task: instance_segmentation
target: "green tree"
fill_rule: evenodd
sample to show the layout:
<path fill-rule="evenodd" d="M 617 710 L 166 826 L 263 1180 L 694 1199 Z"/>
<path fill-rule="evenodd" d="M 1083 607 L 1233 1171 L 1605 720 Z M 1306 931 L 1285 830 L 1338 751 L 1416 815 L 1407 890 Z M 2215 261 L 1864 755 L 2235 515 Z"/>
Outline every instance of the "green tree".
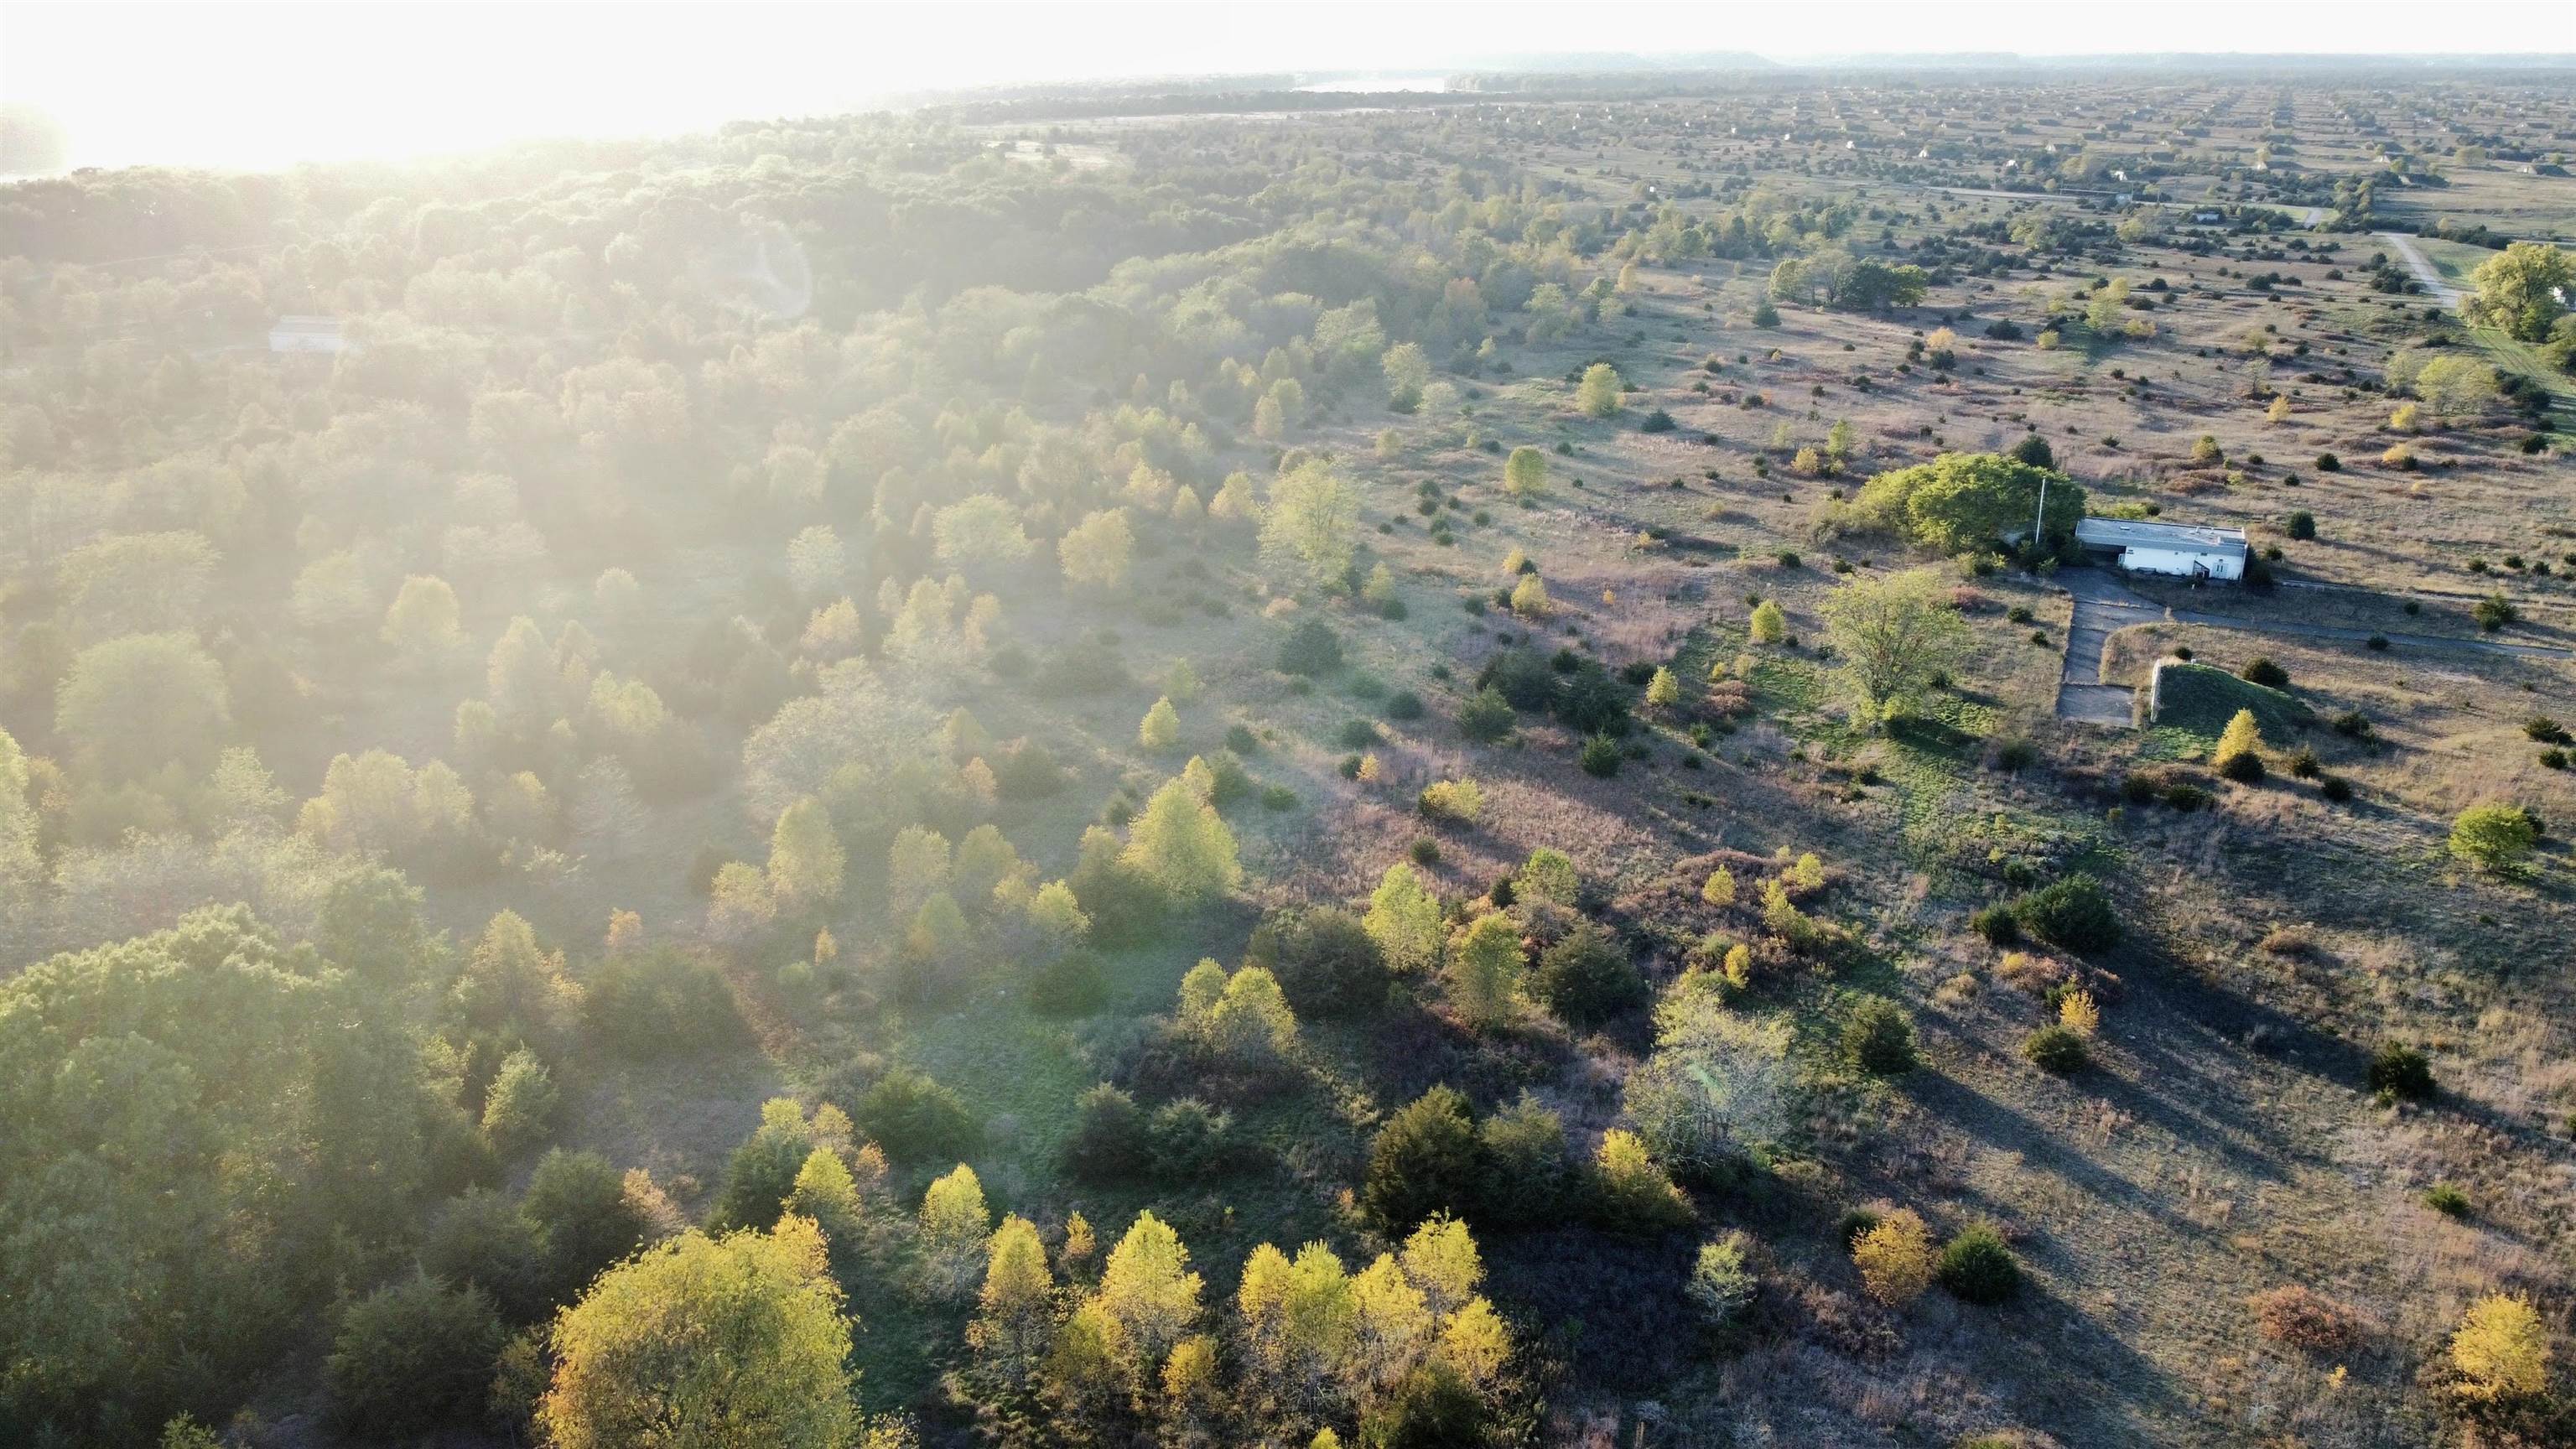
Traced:
<path fill-rule="evenodd" d="M 2480 265 L 2470 276 L 2475 291 L 2469 305 L 2475 319 L 2506 330 L 2523 341 L 2537 342 L 2548 338 L 2552 326 L 2567 309 L 2566 298 L 2576 292 L 2576 258 L 2554 244 L 2543 242 L 2515 242 Z"/>
<path fill-rule="evenodd" d="M 1749 621 L 1749 636 L 1754 643 L 1773 644 L 1781 642 L 1787 637 L 1787 621 L 1785 615 L 1774 600 L 1764 599 L 1753 608 Z"/>
<path fill-rule="evenodd" d="M 1437 962 L 1444 934 L 1439 901 L 1410 865 L 1401 862 L 1388 866 L 1372 896 L 1362 926 L 1378 945 L 1388 967 L 1403 974 L 1426 970 Z"/>
<path fill-rule="evenodd" d="M 433 665 L 447 661 L 465 647 L 466 640 L 459 625 L 460 609 L 453 587 L 437 576 L 412 575 L 406 578 L 386 614 L 379 636 L 385 644 L 417 663 Z"/>
<path fill-rule="evenodd" d="M 1201 1309 L 1202 1277 L 1188 1270 L 1190 1254 L 1176 1232 L 1149 1212 L 1141 1212 L 1105 1261 L 1099 1286 L 1077 1313 L 1096 1319 L 1107 1332 L 1113 1355 L 1134 1382 L 1142 1383 L 1158 1370 L 1167 1353 L 1195 1328 Z"/>
<path fill-rule="evenodd" d="M 772 896 L 782 910 L 796 912 L 827 906 L 838 899 L 844 884 L 845 855 L 829 815 L 820 802 L 808 796 L 790 806 L 779 817 L 774 828 L 766 874 Z"/>
<path fill-rule="evenodd" d="M 1582 921 L 1540 953 L 1537 968 L 1531 978 L 1533 994 L 1563 1019 L 1581 1025 L 1595 1024 L 1646 1001 L 1651 991 L 1615 935 L 1594 922 Z"/>
<path fill-rule="evenodd" d="M 1148 711 L 1140 724 L 1139 741 L 1143 748 L 1157 752 L 1169 751 L 1179 744 L 1180 721 L 1170 698 L 1161 696 Z"/>
<path fill-rule="evenodd" d="M 755 1443 L 780 1449 L 848 1449 L 861 1430 L 847 1369 L 852 1333 L 820 1232 L 807 1220 L 789 1217 L 772 1232 L 742 1231 L 716 1239 L 692 1231 L 602 1275 L 584 1298 L 556 1320 L 548 1339 L 557 1367 L 536 1415 L 539 1428 L 558 1449 L 621 1449 L 632 1444 L 720 1447 Z"/>
<path fill-rule="evenodd" d="M 1482 1179 L 1479 1139 L 1461 1094 L 1441 1084 L 1390 1116 L 1372 1141 L 1360 1199 L 1372 1218 L 1390 1232 L 1405 1232 L 1437 1213 L 1457 1211 L 1476 1199 Z"/>
<path fill-rule="evenodd" d="M 934 1298 L 959 1298 L 973 1288 L 976 1272 L 982 1267 L 992 1220 L 980 1180 L 971 1167 L 961 1164 L 929 1185 L 920 1209 L 918 1226 L 924 1284 Z"/>
<path fill-rule="evenodd" d="M 1261 553 L 1266 562 L 1303 586 L 1324 589 L 1338 588 L 1349 570 L 1355 551 L 1360 508 L 1357 492 L 1347 479 L 1330 464 L 1317 460 L 1304 463 L 1274 481 L 1261 533 Z"/>
<path fill-rule="evenodd" d="M 0 729 L 0 889 L 25 890 L 33 885 L 41 868 L 38 852 L 39 816 L 29 795 L 30 769 L 27 756 L 5 729 Z"/>
<path fill-rule="evenodd" d="M 559 1097 L 549 1069 L 533 1052 L 523 1047 L 507 1054 L 486 1093 L 482 1126 L 495 1151 L 505 1157 L 513 1156 L 538 1141 L 549 1128 Z"/>
<path fill-rule="evenodd" d="M 1635 1132 L 1614 1128 L 1605 1134 L 1595 1158 L 1596 1210 L 1604 1226 L 1615 1232 L 1649 1235 L 1673 1231 L 1690 1223 L 1694 1213 L 1692 1206 Z"/>
<path fill-rule="evenodd" d="M 138 779 L 175 762 L 194 771 L 212 761 L 231 722 L 231 700 L 221 667 L 186 633 L 128 635 L 82 649 L 56 691 L 56 731 L 73 746 L 82 764 L 112 782 Z"/>
<path fill-rule="evenodd" d="M 2436 418 L 2445 420 L 2458 415 L 2474 411 L 2495 399 L 2501 390 L 2496 371 L 2485 363 L 2463 356 L 2444 356 L 2428 362 L 2415 377 L 2414 390 L 2433 408 Z"/>
<path fill-rule="evenodd" d="M 1125 586 L 1134 550 L 1134 534 L 1123 509 L 1091 512 L 1058 540 L 1058 557 L 1067 584 L 1101 593 L 1111 593 Z"/>
<path fill-rule="evenodd" d="M 2450 854 L 2482 872 L 2505 875 L 2520 868 L 2537 844 L 2540 831 L 2530 815 L 2518 805 L 2490 802 L 2469 807 L 2457 816 L 2448 840 Z"/>
<path fill-rule="evenodd" d="M 1035 547 L 1023 529 L 1017 508 L 1005 500 L 990 494 L 976 494 L 940 510 L 934 518 L 933 527 L 937 557 L 943 566 L 968 572 L 1007 569 L 1028 559 Z"/>
<path fill-rule="evenodd" d="M 1669 667 L 1658 666 L 1649 681 L 1645 696 L 1647 704 L 1658 709 L 1671 709 L 1680 703 L 1681 696 L 1677 677 Z"/>
<path fill-rule="evenodd" d="M 2041 528 L 2051 547 L 2068 538 L 2085 511 L 2085 490 L 2062 475 L 2009 456 L 1945 454 L 1930 463 L 1880 474 L 1866 482 L 1855 501 L 1856 512 L 1875 524 L 1895 530 L 1922 547 L 1947 555 L 1990 548 L 2008 533 L 2027 532 L 2039 507 L 2044 482 L 2047 512 Z"/>
<path fill-rule="evenodd" d="M 763 1103 L 761 1124 L 733 1152 L 709 1220 L 719 1229 L 749 1228 L 766 1229 L 777 1221 L 806 1159 L 816 1145 L 812 1130 L 798 1102 L 781 1096 Z"/>
<path fill-rule="evenodd" d="M 1038 1231 L 1026 1218 L 1008 1214 L 988 1240 L 986 1272 L 978 1296 L 978 1311 L 966 1330 L 967 1341 L 987 1373 L 1009 1394 L 1027 1391 L 1053 1329 L 1055 1284 Z"/>
<path fill-rule="evenodd" d="M 1785 1023 L 1758 1023 L 1726 1008 L 1713 991 L 1670 992 L 1657 1007 L 1655 1048 L 1644 1064 L 1631 1072 L 1625 1086 L 1625 1111 L 1655 1158 L 1691 1173 L 1725 1169 L 1759 1144 L 1776 1139 L 1787 1129 L 1793 1079 L 1787 1058 L 1789 1034 Z"/>
<path fill-rule="evenodd" d="M 1507 494 L 1516 499 L 1532 499 L 1542 496 L 1547 490 L 1548 468 L 1546 454 L 1537 447 L 1524 445 L 1514 448 L 1507 458 L 1504 475 L 1504 484 Z"/>
<path fill-rule="evenodd" d="M 1156 881 L 1175 900 L 1185 905 L 1198 904 L 1236 888 L 1243 878 L 1235 835 L 1211 805 L 1201 800 L 1177 778 L 1156 791 L 1134 823 L 1121 860 Z"/>
<path fill-rule="evenodd" d="M 1497 1027 L 1512 1017 L 1525 967 L 1525 952 L 1519 929 L 1509 916 L 1497 911 L 1481 916 L 1452 940 L 1446 978 L 1448 1000 L 1468 1026 L 1481 1030 Z"/>
<path fill-rule="evenodd" d="M 1427 356 L 1418 344 L 1406 342 L 1387 349 L 1381 360 L 1381 368 L 1386 381 L 1390 408 L 1398 413 L 1411 413 L 1417 409 L 1431 380 L 1431 369 Z"/>
<path fill-rule="evenodd" d="M 1588 417 L 1607 418 L 1621 411 L 1623 405 L 1624 383 L 1618 371 L 1607 362 L 1592 364 L 1584 373 L 1578 387 L 1576 400 L 1578 409 Z"/>
<path fill-rule="evenodd" d="M 540 1230 L 547 1254 L 551 1295 L 566 1302 L 577 1295 L 600 1271 L 642 1249 L 656 1228 L 643 1193 L 603 1157 L 595 1153 L 551 1149 L 537 1164 L 520 1205 L 521 1212 Z"/>
<path fill-rule="evenodd" d="M 1973 648 L 1973 635 L 1952 605 L 1948 584 L 1925 568 L 1878 579 L 1854 579 L 1827 595 L 1819 610 L 1841 663 L 1840 672 L 1865 718 L 1874 724 L 1910 712 L 1937 681 L 1963 664 Z"/>
<path fill-rule="evenodd" d="M 2251 709 L 2240 709 L 2231 719 L 2223 731 L 2212 753 L 2212 762 L 2222 775 L 2230 779 L 2249 783 L 2260 780 L 2265 772 L 2261 751 L 2264 743 L 2257 718 Z"/>
<path fill-rule="evenodd" d="M 494 1363 L 506 1335 L 488 1297 L 477 1287 L 452 1288 L 420 1273 L 352 1302 L 341 1314 L 325 1366 L 334 1416 L 345 1428 L 371 1438 L 409 1437 L 444 1427 L 473 1425 L 485 1406 Z"/>

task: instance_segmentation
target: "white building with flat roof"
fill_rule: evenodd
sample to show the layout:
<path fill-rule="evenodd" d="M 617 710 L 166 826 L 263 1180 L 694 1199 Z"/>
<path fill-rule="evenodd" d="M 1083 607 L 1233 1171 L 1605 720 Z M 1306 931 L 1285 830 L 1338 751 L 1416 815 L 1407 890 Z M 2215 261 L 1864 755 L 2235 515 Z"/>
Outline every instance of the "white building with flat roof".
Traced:
<path fill-rule="evenodd" d="M 327 315 L 281 315 L 272 326 L 268 337 L 271 353 L 337 353 L 347 350 L 348 344 L 339 319 Z"/>
<path fill-rule="evenodd" d="M 2242 579 L 2248 554 L 2246 535 L 2242 530 L 2154 521 L 2090 517 L 2080 520 L 2075 529 L 2076 542 L 2090 555 L 2130 572 L 2235 581 Z"/>

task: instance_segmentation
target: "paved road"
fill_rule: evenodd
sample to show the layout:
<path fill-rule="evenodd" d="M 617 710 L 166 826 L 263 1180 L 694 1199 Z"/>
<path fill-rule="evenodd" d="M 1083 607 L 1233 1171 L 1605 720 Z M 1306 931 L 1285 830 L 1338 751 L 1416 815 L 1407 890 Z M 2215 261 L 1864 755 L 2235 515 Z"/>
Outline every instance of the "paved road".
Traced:
<path fill-rule="evenodd" d="M 2574 652 L 2557 646 L 2420 634 L 2381 634 L 2374 631 L 2280 619 L 2244 617 L 2163 606 L 2130 590 L 2115 571 L 2098 568 L 2075 568 L 2057 575 L 2073 600 L 2068 644 L 2055 711 L 2061 719 L 2121 727 L 2131 723 L 2131 689 L 2102 683 L 2103 657 L 2110 634 L 2119 629 L 2143 623 L 2170 622 L 2328 641 L 2362 643 L 2379 636 L 2392 646 L 2438 653 L 2476 653 L 2527 658 L 2566 659 Z"/>
<path fill-rule="evenodd" d="M 2447 309 L 2458 311 L 2466 293 L 2447 280 L 2416 246 L 2414 238 L 2403 233 L 2381 232 L 2378 236 L 2392 245 L 2428 293 Z"/>

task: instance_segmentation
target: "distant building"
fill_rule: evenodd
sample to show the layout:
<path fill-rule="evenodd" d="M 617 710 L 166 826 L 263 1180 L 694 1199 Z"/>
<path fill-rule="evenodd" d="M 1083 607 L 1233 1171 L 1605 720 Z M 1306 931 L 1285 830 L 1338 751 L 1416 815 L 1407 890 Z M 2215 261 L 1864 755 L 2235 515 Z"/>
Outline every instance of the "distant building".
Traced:
<path fill-rule="evenodd" d="M 2074 532 L 2077 543 L 2091 557 L 2130 572 L 2232 581 L 2242 579 L 2248 554 L 2246 535 L 2242 530 L 2151 521 L 2088 517 L 2079 521 Z"/>
<path fill-rule="evenodd" d="M 278 318 L 269 331 L 269 346 L 272 353 L 338 353 L 350 347 L 338 318 L 313 315 L 286 315 Z"/>

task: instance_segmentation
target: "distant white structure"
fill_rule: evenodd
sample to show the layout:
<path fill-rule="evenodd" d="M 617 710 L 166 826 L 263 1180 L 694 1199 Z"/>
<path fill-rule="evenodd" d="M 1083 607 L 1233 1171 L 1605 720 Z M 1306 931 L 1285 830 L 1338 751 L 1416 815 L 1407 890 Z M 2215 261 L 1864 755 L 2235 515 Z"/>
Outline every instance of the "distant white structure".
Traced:
<path fill-rule="evenodd" d="M 2242 579 L 2248 554 L 2246 535 L 2242 530 L 2150 521 L 2088 517 L 2077 522 L 2074 539 L 2088 554 L 2127 571 L 2189 578 L 2234 581 Z"/>
<path fill-rule="evenodd" d="M 278 318 L 270 330 L 268 340 L 271 353 L 318 353 L 333 354 L 345 351 L 350 347 L 338 318 L 326 316 L 310 315 L 285 315 Z"/>

